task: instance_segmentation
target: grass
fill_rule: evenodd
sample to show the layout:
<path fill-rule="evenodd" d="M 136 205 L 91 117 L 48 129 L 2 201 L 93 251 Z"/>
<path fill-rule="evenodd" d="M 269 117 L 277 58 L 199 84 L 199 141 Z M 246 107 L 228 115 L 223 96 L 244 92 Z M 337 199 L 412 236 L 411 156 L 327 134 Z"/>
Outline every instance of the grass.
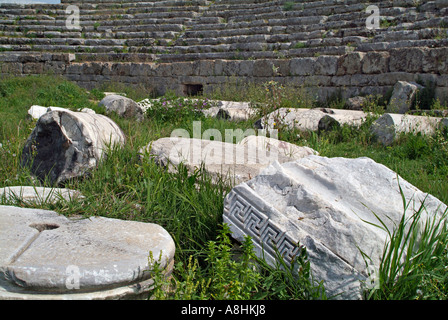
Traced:
<path fill-rule="evenodd" d="M 448 262 L 447 255 L 448 226 L 447 221 L 448 209 L 439 216 L 427 211 L 424 202 L 413 214 L 403 214 L 402 218 L 392 231 L 387 226 L 377 215 L 378 222 L 377 227 L 387 231 L 390 240 L 385 245 L 376 277 L 377 285 L 367 292 L 367 299 L 384 300 L 422 300 L 435 299 L 446 300 L 448 297 L 446 289 L 448 284 L 448 276 L 446 272 Z M 411 201 L 407 202 L 401 190 L 402 194 L 404 213 L 406 213 Z"/>
<path fill-rule="evenodd" d="M 201 120 L 201 132 L 211 128 L 220 130 L 224 138 L 226 129 L 252 129 L 256 118 L 241 122 L 232 122 L 204 117 L 196 111 L 197 103 L 190 100 L 168 95 L 170 101 L 180 104 L 179 112 L 168 113 L 164 108 L 167 97 L 160 99 L 142 123 L 110 116 L 126 133 L 127 143 L 124 148 L 109 150 L 107 158 L 87 177 L 71 180 L 65 187 L 78 190 L 86 197 L 86 201 L 76 200 L 69 202 L 61 201 L 55 204 L 43 203 L 38 207 L 57 211 L 63 215 L 100 216 L 160 224 L 170 233 L 176 244 L 175 266 L 172 279 L 168 281 L 161 276 L 153 296 L 162 299 L 327 299 L 322 284 L 315 283 L 310 272 L 305 249 L 291 267 L 283 264 L 280 258 L 276 266 L 270 266 L 254 256 L 249 243 L 236 247 L 230 238 L 226 226 L 222 224 L 223 200 L 231 186 L 225 181 L 215 184 L 202 168 L 190 175 L 184 167 L 179 167 L 177 172 L 168 172 L 157 165 L 147 157 L 142 161 L 139 155 L 139 149 L 154 140 L 170 135 L 174 129 L 184 128 L 192 135 L 192 122 Z M 293 143 L 314 148 L 323 156 L 355 158 L 365 156 L 385 165 L 422 190 L 448 204 L 448 163 L 447 132 L 439 132 L 434 138 L 410 134 L 404 135 L 390 147 L 379 145 L 372 138 L 368 130 L 372 117 L 358 129 L 345 126 L 326 132 L 315 133 L 286 130 L 280 132 L 280 138 Z M 112 91 L 110 86 L 95 90 L 90 93 L 60 78 L 49 76 L 31 76 L 18 78 L 13 77 L 0 80 L 0 187 L 20 185 L 39 185 L 27 169 L 20 166 L 22 148 L 36 122 L 27 117 L 27 111 L 31 105 L 67 107 L 74 110 L 86 107 L 103 112 L 97 105 L 103 91 Z M 419 275 L 418 288 L 424 295 L 415 295 L 415 290 L 403 285 L 393 292 L 398 276 L 386 276 L 385 288 L 367 295 L 372 299 L 417 299 L 446 298 L 445 259 L 439 258 L 437 266 L 429 263 Z M 243 89 L 229 85 L 201 98 L 202 105 L 211 99 L 250 101 L 255 105 L 272 104 L 272 87 L 248 85 Z M 275 86 L 275 107 L 313 106 L 314 100 L 302 90 Z M 138 101 L 152 95 L 143 88 L 133 89 L 121 87 L 129 97 Z M 443 224 L 439 243 L 446 234 Z M 398 239 L 402 234 L 396 235 L 391 231 L 392 239 Z M 375 103 L 374 107 L 381 111 L 381 105 Z M 157 290 L 168 286 L 171 291 Z M 385 251 L 395 246 L 392 242 Z M 439 250 L 429 257 L 440 254 Z M 432 235 L 427 241 L 434 241 Z M 418 262 L 425 267 L 426 262 Z M 385 269 L 384 274 L 392 274 Z M 153 270 L 157 279 L 157 270 Z"/>

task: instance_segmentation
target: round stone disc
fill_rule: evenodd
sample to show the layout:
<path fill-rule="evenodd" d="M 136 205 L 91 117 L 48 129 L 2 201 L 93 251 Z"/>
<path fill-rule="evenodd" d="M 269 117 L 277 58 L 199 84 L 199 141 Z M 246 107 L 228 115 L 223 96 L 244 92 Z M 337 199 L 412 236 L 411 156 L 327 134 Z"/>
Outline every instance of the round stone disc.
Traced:
<path fill-rule="evenodd" d="M 96 217 L 72 220 L 51 211 L 19 208 L 10 206 L 0 206 L 0 298 L 29 298 L 22 295 L 44 295 L 48 298 L 57 298 L 62 295 L 64 299 L 75 298 L 121 298 L 148 290 L 152 275 L 150 269 L 155 260 L 159 262 L 166 273 L 170 274 L 175 252 L 175 244 L 168 232 L 160 226 L 155 224 Z M 152 254 L 153 260 L 149 259 Z"/>

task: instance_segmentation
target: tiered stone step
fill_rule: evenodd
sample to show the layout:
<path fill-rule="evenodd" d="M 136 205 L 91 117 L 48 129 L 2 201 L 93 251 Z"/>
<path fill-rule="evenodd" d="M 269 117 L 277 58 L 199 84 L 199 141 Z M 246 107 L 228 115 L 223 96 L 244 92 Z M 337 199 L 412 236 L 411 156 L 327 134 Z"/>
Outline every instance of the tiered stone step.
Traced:
<path fill-rule="evenodd" d="M 381 8 L 381 13 L 388 22 L 380 30 L 370 30 L 366 28 L 366 19 L 369 15 L 365 12 L 366 4 L 355 1 L 338 1 L 328 0 L 295 4 L 286 10 L 286 3 L 269 1 L 253 3 L 220 1 L 211 6 L 203 16 L 215 20 L 210 23 L 196 23 L 180 37 L 168 51 L 172 54 L 161 59 L 178 60 L 181 54 L 187 54 L 185 59 L 196 58 L 198 53 L 204 53 L 204 58 L 224 56 L 235 59 L 277 57 L 307 56 L 316 52 L 309 48 L 320 47 L 323 52 L 319 54 L 332 54 L 335 50 L 326 51 L 324 47 L 342 47 L 335 51 L 339 54 L 352 50 L 365 43 L 379 43 L 387 41 L 394 47 L 394 42 L 401 41 L 395 46 L 403 46 L 402 40 L 431 40 L 443 34 L 439 26 L 448 25 L 448 21 L 438 15 L 437 9 L 419 13 L 407 0 L 397 3 L 406 7 L 393 7 L 391 1 L 385 4 L 377 3 Z M 224 52 L 236 52 L 232 55 L 225 55 Z M 268 54 L 264 52 L 275 52 L 275 54 Z M 410 41 L 409 46 L 416 44 Z M 413 30 L 405 30 L 411 26 Z"/>
<path fill-rule="evenodd" d="M 222 84 L 231 75 L 243 81 L 266 81 L 274 77 L 279 81 L 319 87 L 319 95 L 327 96 L 341 89 L 349 96 L 384 92 L 398 80 L 413 81 L 426 77 L 436 82 L 439 92 L 448 96 L 446 74 L 448 7 L 445 0 L 428 1 L 417 4 L 412 0 L 377 1 L 361 2 L 353 0 L 280 1 L 268 0 L 162 1 L 82 0 L 69 0 L 60 5 L 0 5 L 0 51 L 10 51 L 0 53 L 0 73 L 35 74 L 56 68 L 58 72 L 88 88 L 102 81 L 119 81 L 132 84 L 144 82 L 152 87 L 188 92 L 188 85 L 206 91 L 209 87 Z M 80 30 L 68 30 L 65 25 L 67 15 L 64 10 L 70 4 L 76 4 L 80 9 Z M 365 10 L 371 4 L 378 5 L 383 21 L 379 29 L 372 30 L 365 26 L 370 13 Z"/>
<path fill-rule="evenodd" d="M 447 8 L 438 8 L 433 1 L 421 6 L 427 11 L 417 10 L 413 1 L 375 2 L 388 22 L 379 30 L 366 29 L 365 22 L 368 15 L 365 11 L 366 4 L 351 0 L 342 1 L 332 0 L 300 2 L 282 1 L 217 1 L 213 3 L 205 0 L 192 1 L 137 1 L 123 3 L 117 0 L 94 2 L 69 0 L 60 5 L 39 6 L 35 5 L 0 5 L 1 32 L 0 51 L 46 51 L 83 53 L 83 59 L 99 54 L 121 54 L 135 53 L 144 54 L 157 54 L 160 61 L 173 61 L 198 59 L 255 59 L 301 57 L 320 55 L 340 55 L 350 51 L 385 50 L 385 42 L 389 48 L 418 45 L 420 40 L 432 40 L 442 37 L 448 23 L 448 18 L 443 15 Z M 80 7 L 80 30 L 67 30 L 65 26 L 67 16 L 65 9 L 70 2 Z"/>
<path fill-rule="evenodd" d="M 208 3 L 204 0 L 194 1 L 143 1 L 124 3 L 112 0 L 95 4 L 84 2 L 72 2 L 80 7 L 80 29 L 68 30 L 66 23 L 68 15 L 65 10 L 68 2 L 60 5 L 41 6 L 33 5 L 0 5 L 0 32 L 1 36 L 0 51 L 44 51 L 67 52 L 100 53 L 151 53 L 155 50 L 161 52 L 166 51 L 162 48 L 169 45 L 186 29 L 188 24 L 198 17 Z"/>

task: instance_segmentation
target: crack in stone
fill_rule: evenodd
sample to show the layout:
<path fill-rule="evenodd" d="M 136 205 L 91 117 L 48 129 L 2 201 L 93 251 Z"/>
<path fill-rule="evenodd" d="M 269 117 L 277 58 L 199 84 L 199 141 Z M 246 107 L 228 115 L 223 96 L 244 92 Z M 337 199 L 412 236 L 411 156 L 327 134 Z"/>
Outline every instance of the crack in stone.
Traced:
<path fill-rule="evenodd" d="M 22 244 L 21 246 L 11 258 L 7 265 L 10 265 L 17 261 L 17 260 L 36 240 L 41 234 L 43 231 L 56 229 L 59 228 L 59 225 L 50 223 L 40 223 L 38 224 L 31 224 L 29 227 L 36 229 L 38 232 L 34 235 L 27 241 Z"/>

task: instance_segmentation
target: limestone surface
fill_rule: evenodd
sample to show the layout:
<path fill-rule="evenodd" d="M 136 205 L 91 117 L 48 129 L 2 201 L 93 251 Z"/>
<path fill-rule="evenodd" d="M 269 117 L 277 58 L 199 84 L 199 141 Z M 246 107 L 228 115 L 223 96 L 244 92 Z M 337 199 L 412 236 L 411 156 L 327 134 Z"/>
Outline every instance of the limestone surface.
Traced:
<path fill-rule="evenodd" d="M 403 114 L 410 110 L 412 103 L 415 98 L 417 91 L 423 87 L 417 84 L 404 81 L 398 81 L 395 85 L 393 91 L 391 99 L 389 104 L 387 108 L 388 112 L 394 113 Z"/>
<path fill-rule="evenodd" d="M 36 120 L 40 118 L 41 116 L 47 112 L 47 108 L 42 106 L 34 105 L 32 105 L 28 111 L 28 113 L 31 117 L 32 119 Z"/>
<path fill-rule="evenodd" d="M 175 250 L 174 242 L 168 232 L 156 224 L 127 221 L 98 217 L 72 220 L 51 211 L 4 206 L 0 206 L 0 299 L 46 299 L 82 300 L 99 299 L 125 299 L 138 297 L 150 291 L 153 282 L 150 270 L 154 262 L 159 262 L 168 276 L 171 271 Z M 149 259 L 151 251 L 154 261 Z"/>
<path fill-rule="evenodd" d="M 63 188 L 51 188 L 32 186 L 13 186 L 9 187 L 5 187 L 0 189 L 0 200 L 4 200 L 8 202 L 12 202 L 19 201 L 29 204 L 54 203 L 60 200 L 70 201 L 83 198 L 83 195 L 79 191 Z"/>
<path fill-rule="evenodd" d="M 28 111 L 29 116 L 30 115 L 33 120 L 37 120 L 43 115 L 48 112 L 53 111 L 70 111 L 70 110 L 66 108 L 56 107 L 50 106 L 49 108 L 37 105 L 32 105 Z M 93 110 L 89 108 L 81 108 L 83 109 L 77 111 L 94 114 L 97 113 Z"/>
<path fill-rule="evenodd" d="M 399 114 L 394 114 L 386 113 L 376 120 L 371 126 L 370 130 L 377 140 L 379 141 L 384 145 L 389 145 L 393 143 L 399 135 L 401 133 L 420 133 L 426 135 L 431 135 L 435 133 L 437 129 L 441 128 L 448 127 L 448 119 L 446 118 L 423 116 L 418 116 Z"/>
<path fill-rule="evenodd" d="M 328 296 L 338 295 L 338 299 L 361 299 L 364 281 L 370 278 L 362 252 L 370 257 L 369 265 L 373 268 L 378 268 L 383 249 L 389 234 L 383 229 L 372 224 L 381 225 L 374 213 L 384 222 L 388 229 L 392 231 L 394 224 L 398 224 L 404 213 L 408 218 L 424 203 L 426 209 L 423 213 L 421 221 L 425 221 L 429 216 L 438 218 L 448 207 L 432 195 L 427 195 L 386 167 L 368 158 L 349 159 L 341 158 L 329 158 L 312 155 L 295 161 L 281 164 L 277 162 L 272 164 L 251 180 L 234 187 L 225 199 L 223 216 L 224 222 L 229 224 L 234 238 L 241 242 L 247 234 L 251 236 L 258 255 L 271 263 L 276 259 L 276 248 L 288 264 L 292 262 L 293 257 L 299 253 L 301 245 L 306 247 L 315 280 L 324 282 Z M 405 212 L 399 186 L 401 186 L 408 208 Z"/>
<path fill-rule="evenodd" d="M 312 155 L 318 155 L 318 152 L 308 147 L 300 146 L 280 140 L 263 136 L 258 136 L 252 135 L 246 137 L 241 140 L 238 144 L 243 145 L 255 145 L 257 149 L 277 152 L 278 154 L 296 159 L 300 159 L 307 156 Z"/>
<path fill-rule="evenodd" d="M 122 146 L 125 142 L 124 134 L 117 124 L 104 115 L 69 111 L 49 111 L 39 118 L 34 129 L 25 143 L 22 155 L 22 165 L 30 167 L 33 174 L 43 181 L 46 177 L 54 184 L 64 183 L 66 180 L 83 175 L 96 166 L 109 146 Z"/>
<path fill-rule="evenodd" d="M 143 155 L 146 151 L 157 162 L 173 171 L 181 163 L 191 170 L 204 166 L 206 171 L 216 178 L 220 177 L 234 185 L 249 180 L 259 174 L 261 170 L 274 161 L 285 162 L 293 160 L 314 153 L 314 150 L 307 148 L 301 149 L 296 153 L 285 154 L 283 148 L 275 148 L 267 149 L 263 143 L 247 143 L 251 140 L 247 140 L 241 144 L 236 144 L 216 141 L 197 139 L 171 137 L 169 138 L 162 138 L 152 142 L 140 151 Z"/>
<path fill-rule="evenodd" d="M 217 101 L 216 104 L 219 109 L 216 116 L 219 118 L 222 118 L 234 121 L 247 120 L 256 115 L 257 109 L 251 107 L 250 103 L 246 102 L 221 101 Z"/>
<path fill-rule="evenodd" d="M 143 111 L 141 107 L 137 103 L 131 99 L 123 96 L 114 94 L 110 94 L 105 96 L 100 102 L 99 105 L 105 107 L 106 113 L 111 114 L 109 113 L 114 112 L 120 116 L 126 118 L 133 118 L 139 121 L 143 121 Z"/>
<path fill-rule="evenodd" d="M 345 124 L 356 126 L 361 125 L 367 115 L 364 111 L 322 108 L 308 109 L 298 108 L 281 108 L 262 118 L 256 122 L 256 127 L 271 131 L 285 126 L 290 129 L 296 128 L 302 131 L 312 131 L 325 130 L 329 129 L 333 126 L 339 126 Z"/>

